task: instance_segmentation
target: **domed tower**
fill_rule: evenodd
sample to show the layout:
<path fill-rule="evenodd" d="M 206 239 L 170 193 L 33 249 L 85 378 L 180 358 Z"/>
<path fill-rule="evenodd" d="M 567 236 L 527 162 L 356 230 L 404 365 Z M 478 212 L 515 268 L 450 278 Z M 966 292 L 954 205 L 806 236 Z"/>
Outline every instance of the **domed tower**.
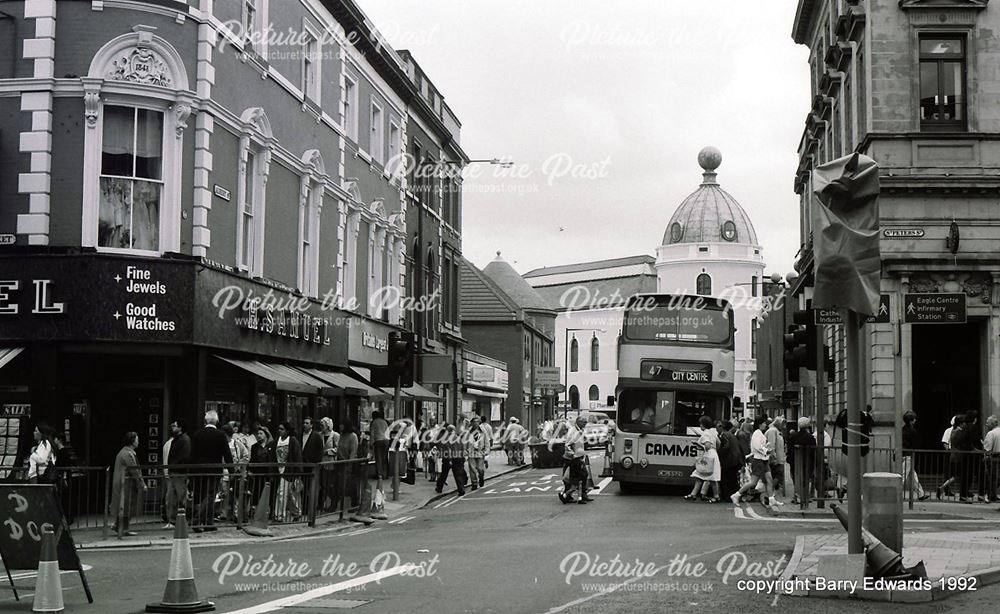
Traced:
<path fill-rule="evenodd" d="M 728 298 L 735 305 L 736 345 L 735 395 L 745 403 L 755 396 L 756 358 L 753 354 L 753 329 L 760 315 L 760 298 L 763 292 L 764 263 L 755 230 L 747 213 L 736 200 L 718 185 L 716 170 L 723 160 L 720 151 L 714 147 L 706 147 L 698 153 L 698 162 L 703 170 L 703 180 L 699 188 L 682 201 L 668 222 L 661 245 L 657 250 L 656 268 L 658 291 L 662 293 L 685 293 Z"/>

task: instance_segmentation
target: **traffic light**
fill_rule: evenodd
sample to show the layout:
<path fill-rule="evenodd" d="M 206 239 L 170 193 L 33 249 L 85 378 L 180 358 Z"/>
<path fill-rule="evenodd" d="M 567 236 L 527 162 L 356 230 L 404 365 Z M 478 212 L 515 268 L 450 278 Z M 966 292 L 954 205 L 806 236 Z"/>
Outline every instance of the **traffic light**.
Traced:
<path fill-rule="evenodd" d="M 401 387 L 408 387 L 413 385 L 413 369 L 416 345 L 414 332 L 389 332 L 388 343 L 388 355 L 387 366 L 390 376 L 394 380 L 399 377 Z"/>
<path fill-rule="evenodd" d="M 783 336 L 784 348 L 784 366 L 788 373 L 788 381 L 798 381 L 798 369 L 803 368 L 810 370 L 816 370 L 817 364 L 817 331 L 813 319 L 812 310 L 800 310 L 793 313 L 793 325 L 788 326 L 788 332 Z"/>

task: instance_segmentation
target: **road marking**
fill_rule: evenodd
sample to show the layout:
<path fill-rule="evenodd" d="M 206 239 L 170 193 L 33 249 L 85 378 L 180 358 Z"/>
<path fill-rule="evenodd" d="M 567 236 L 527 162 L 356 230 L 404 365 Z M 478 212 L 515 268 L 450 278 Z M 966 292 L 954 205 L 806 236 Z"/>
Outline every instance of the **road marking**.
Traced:
<path fill-rule="evenodd" d="M 435 505 L 433 509 L 438 509 L 443 507 L 449 504 L 454 503 L 460 496 L 456 495 L 452 498 L 447 498 L 442 502 Z"/>
<path fill-rule="evenodd" d="M 513 495 L 485 496 L 461 497 L 466 502 L 472 501 L 477 502 L 486 502 L 501 499 L 520 499 L 534 497 L 538 497 L 551 498 L 556 492 L 545 494 L 527 494 Z"/>
<path fill-rule="evenodd" d="M 599 482 L 594 490 L 590 491 L 589 495 L 590 494 L 601 494 L 603 490 L 606 486 L 612 482 L 613 478 L 609 477 L 606 477 Z"/>
<path fill-rule="evenodd" d="M 403 524 L 407 522 L 416 518 L 415 516 L 407 516 L 395 519 L 388 522 L 388 524 Z"/>
<path fill-rule="evenodd" d="M 419 566 L 412 564 L 406 564 L 338 583 L 315 589 L 296 595 L 286 597 L 243 609 L 232 611 L 225 614 L 262 614 L 288 607 L 292 607 L 307 601 L 342 591 L 361 586 L 416 569 Z"/>
<path fill-rule="evenodd" d="M 457 502 L 461 499 L 465 497 L 463 496 L 457 496 L 441 505 L 440 507 L 445 508 L 449 507 Z"/>

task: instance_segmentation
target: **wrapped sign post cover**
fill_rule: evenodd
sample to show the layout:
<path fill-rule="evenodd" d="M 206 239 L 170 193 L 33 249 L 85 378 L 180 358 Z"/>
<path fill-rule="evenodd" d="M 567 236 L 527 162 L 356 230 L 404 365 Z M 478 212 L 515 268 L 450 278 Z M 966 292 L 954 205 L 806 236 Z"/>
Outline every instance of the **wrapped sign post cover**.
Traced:
<path fill-rule="evenodd" d="M 870 157 L 855 153 L 817 167 L 813 173 L 814 191 L 820 202 L 813 207 L 812 218 L 815 261 L 815 285 L 812 307 L 822 309 L 846 309 L 862 315 L 876 315 L 879 306 L 881 265 L 879 246 L 879 220 L 878 203 L 879 189 L 878 166 Z"/>

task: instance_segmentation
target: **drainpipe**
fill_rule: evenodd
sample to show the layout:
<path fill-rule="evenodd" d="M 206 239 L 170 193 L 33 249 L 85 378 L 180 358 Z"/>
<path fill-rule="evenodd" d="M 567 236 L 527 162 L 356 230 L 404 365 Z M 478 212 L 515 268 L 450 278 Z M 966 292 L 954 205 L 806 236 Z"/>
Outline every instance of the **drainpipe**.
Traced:
<path fill-rule="evenodd" d="M 867 35 L 864 37 L 865 43 L 865 54 L 868 60 L 863 77 L 866 85 L 865 90 L 865 98 L 864 102 L 866 110 L 866 119 L 865 132 L 871 132 L 873 123 L 873 108 L 872 101 L 873 97 L 871 73 L 872 58 L 871 51 L 871 36 Z M 872 11 L 871 0 L 864 0 L 865 15 L 872 15 Z M 867 27 L 870 22 L 865 22 Z"/>

